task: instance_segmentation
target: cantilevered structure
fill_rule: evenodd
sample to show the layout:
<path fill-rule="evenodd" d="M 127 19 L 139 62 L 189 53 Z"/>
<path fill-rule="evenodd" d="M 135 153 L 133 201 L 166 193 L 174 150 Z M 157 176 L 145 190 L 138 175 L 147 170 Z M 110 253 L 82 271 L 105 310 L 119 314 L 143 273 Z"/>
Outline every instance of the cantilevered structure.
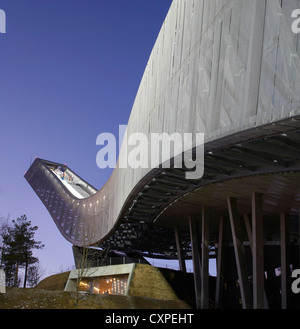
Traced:
<path fill-rule="evenodd" d="M 65 166 L 37 158 L 25 176 L 45 205 L 63 236 L 74 245 L 111 245 L 119 250 L 159 254 L 166 257 L 179 256 L 182 271 L 185 267 L 183 259 L 192 255 L 194 266 L 195 290 L 197 307 L 208 308 L 208 258 L 214 248 L 218 266 L 214 300 L 216 305 L 226 306 L 234 304 L 232 300 L 237 297 L 243 308 L 286 307 L 296 305 L 290 290 L 290 264 L 299 269 L 300 145 L 300 35 L 292 31 L 293 18 L 292 13 L 299 5 L 298 0 L 174 0 L 155 43 L 139 87 L 128 123 L 127 134 L 140 132 L 148 136 L 153 132 L 205 133 L 204 176 L 195 180 L 185 179 L 185 168 L 137 168 L 115 169 L 106 184 L 98 192 Z M 64 171 L 77 178 L 77 183 L 62 181 L 60 176 Z M 234 286 L 238 282 L 238 297 L 228 286 Z M 275 268 L 281 268 L 280 276 L 276 277 Z M 233 264 L 237 271 L 227 270 Z M 120 154 L 122 158 L 125 149 L 123 144 Z M 94 233 L 88 236 L 87 228 Z"/>

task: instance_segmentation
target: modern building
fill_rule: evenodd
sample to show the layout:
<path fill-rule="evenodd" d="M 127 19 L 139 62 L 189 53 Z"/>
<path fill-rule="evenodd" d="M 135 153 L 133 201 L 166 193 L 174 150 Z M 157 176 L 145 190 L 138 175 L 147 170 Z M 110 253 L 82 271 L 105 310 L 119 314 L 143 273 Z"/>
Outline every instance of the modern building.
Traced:
<path fill-rule="evenodd" d="M 204 134 L 204 146 L 193 144 L 190 151 L 196 163 L 199 149 L 204 151 L 204 172 L 202 178 L 186 179 L 186 173 L 193 170 L 186 167 L 179 168 L 174 165 L 169 168 L 116 168 L 103 188 L 97 191 L 66 166 L 37 158 L 24 176 L 45 205 L 63 236 L 74 245 L 80 247 L 91 245 L 129 253 L 133 252 L 141 256 L 178 257 L 181 269 L 185 271 L 185 258 L 193 257 L 196 304 L 198 308 L 207 308 L 211 299 L 217 307 L 268 308 L 300 307 L 299 296 L 291 291 L 291 270 L 300 268 L 299 238 L 300 180 L 300 34 L 293 31 L 293 11 L 299 7 L 298 0 L 202 0 L 173 0 L 151 54 L 139 87 L 127 127 L 127 135 L 138 132 L 150 137 L 152 132 Z M 217 274 L 215 292 L 210 289 L 208 270 L 208 257 L 217 257 Z M 121 149 L 119 161 L 129 152 L 123 144 Z M 177 164 L 182 154 L 171 159 Z"/>
<path fill-rule="evenodd" d="M 76 269 L 71 271 L 67 282 L 65 287 L 65 291 L 75 291 L 77 283 L 78 278 L 80 278 L 79 285 L 79 290 L 85 292 L 96 294 L 104 294 L 123 295 L 127 296 L 128 294 L 132 276 L 135 268 L 135 262 L 130 264 L 112 265 L 107 266 L 95 267 L 90 267 L 86 269 Z"/>
<path fill-rule="evenodd" d="M 122 299 L 133 307 L 138 304 L 142 307 L 151 298 L 155 299 L 157 309 L 161 307 L 160 301 L 168 301 L 169 307 L 172 305 L 179 307 L 190 308 L 189 304 L 183 300 L 182 295 L 174 293 L 174 284 L 170 283 L 168 277 L 157 268 L 146 264 L 138 264 L 132 263 L 128 264 L 111 265 L 85 269 L 76 269 L 71 271 L 64 289 L 66 291 L 72 292 L 76 291 L 80 294 L 109 295 L 116 295 L 138 297 L 147 297 L 144 302 L 140 299 L 140 304 L 138 300 L 126 299 Z M 101 302 L 105 303 L 105 299 L 100 299 Z M 168 274 L 174 274 L 172 270 Z M 79 285 L 76 284 L 79 280 Z M 186 291 L 183 293 L 186 295 Z"/>

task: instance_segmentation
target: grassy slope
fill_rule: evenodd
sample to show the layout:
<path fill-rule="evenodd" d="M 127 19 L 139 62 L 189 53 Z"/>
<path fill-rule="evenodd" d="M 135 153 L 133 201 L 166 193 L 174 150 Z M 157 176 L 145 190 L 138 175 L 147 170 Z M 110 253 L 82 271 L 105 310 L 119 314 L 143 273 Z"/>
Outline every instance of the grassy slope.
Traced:
<path fill-rule="evenodd" d="M 41 281 L 35 289 L 7 288 L 7 294 L 0 294 L 0 309 L 36 309 L 40 308 L 45 309 L 71 309 L 75 308 L 84 309 L 162 309 L 183 309 L 190 308 L 186 302 L 178 299 L 165 276 L 157 268 L 147 265 L 141 264 L 137 264 L 130 287 L 129 296 L 97 295 L 83 295 L 80 300 L 77 306 L 74 305 L 74 293 L 63 291 L 70 272 L 65 272 L 50 276 Z"/>

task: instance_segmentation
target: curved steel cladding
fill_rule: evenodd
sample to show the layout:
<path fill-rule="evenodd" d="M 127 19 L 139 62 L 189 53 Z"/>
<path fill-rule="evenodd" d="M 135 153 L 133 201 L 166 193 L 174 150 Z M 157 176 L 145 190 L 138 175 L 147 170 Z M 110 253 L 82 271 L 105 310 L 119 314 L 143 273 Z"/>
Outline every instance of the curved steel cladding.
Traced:
<path fill-rule="evenodd" d="M 61 233 L 67 240 L 74 244 L 79 246 L 95 244 L 103 239 L 114 227 L 116 222 L 112 220 L 112 209 L 117 207 L 118 188 L 115 184 L 117 170 L 113 172 L 107 183 L 102 189 L 95 193 L 94 188 L 89 185 L 92 195 L 84 198 L 79 198 L 73 194 L 53 172 L 49 168 L 49 164 L 63 167 L 69 170 L 73 174 L 77 175 L 70 170 L 67 166 L 37 158 L 26 173 L 25 177 L 33 189 L 46 207 Z"/>
<path fill-rule="evenodd" d="M 264 138 L 299 129 L 300 101 L 300 34 L 293 33 L 291 27 L 293 23 L 292 12 L 298 5 L 298 0 L 255 0 L 251 1 L 231 0 L 224 1 L 210 0 L 197 1 L 193 0 L 174 0 L 166 17 L 151 54 L 139 87 L 127 127 L 127 135 L 139 132 L 149 137 L 152 132 L 205 134 L 205 150 L 206 154 L 215 150 L 224 149 L 234 144 L 238 145 L 255 139 Z M 76 245 L 92 244 L 107 239 L 133 206 L 142 190 L 146 189 L 156 176 L 162 174 L 162 170 L 147 168 L 137 168 L 115 169 L 106 184 L 99 191 L 87 198 L 79 199 L 72 195 L 47 168 L 41 160 L 37 159 L 25 176 L 44 203 L 65 238 Z M 189 187 L 183 192 L 168 192 L 167 199 L 157 194 L 157 203 L 162 202 L 158 213 L 179 197 L 202 184 L 184 181 Z M 85 227 L 89 227 L 93 233 L 92 238 L 88 238 L 83 232 Z M 170 173 L 176 183 L 183 179 L 175 173 Z M 123 144 L 121 154 L 125 152 Z"/>
<path fill-rule="evenodd" d="M 89 218 L 89 222 L 92 223 L 93 219 L 87 211 L 87 204 L 86 200 L 91 198 L 79 198 L 76 196 L 64 185 L 62 180 L 50 170 L 49 165 L 50 162 L 37 158 L 24 176 L 41 200 L 49 212 L 63 236 L 68 240 L 74 243 L 83 238 L 82 230 L 84 223 L 81 219 Z M 61 166 L 66 169 L 67 167 L 59 164 L 51 163 L 57 166 Z M 91 191 L 95 190 L 90 186 Z"/>

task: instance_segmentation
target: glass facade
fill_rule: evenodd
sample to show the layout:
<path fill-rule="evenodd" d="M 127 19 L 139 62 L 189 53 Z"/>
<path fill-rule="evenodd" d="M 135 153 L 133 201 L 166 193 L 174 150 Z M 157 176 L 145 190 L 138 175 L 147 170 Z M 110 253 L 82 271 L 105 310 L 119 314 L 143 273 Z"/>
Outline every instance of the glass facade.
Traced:
<path fill-rule="evenodd" d="M 100 277 L 96 277 L 91 280 L 84 279 L 80 282 L 79 286 L 79 290 L 82 291 L 88 292 L 94 294 L 104 294 L 121 295 L 125 295 L 127 287 L 128 275 L 129 274 L 124 274 L 126 275 L 104 276 Z"/>

